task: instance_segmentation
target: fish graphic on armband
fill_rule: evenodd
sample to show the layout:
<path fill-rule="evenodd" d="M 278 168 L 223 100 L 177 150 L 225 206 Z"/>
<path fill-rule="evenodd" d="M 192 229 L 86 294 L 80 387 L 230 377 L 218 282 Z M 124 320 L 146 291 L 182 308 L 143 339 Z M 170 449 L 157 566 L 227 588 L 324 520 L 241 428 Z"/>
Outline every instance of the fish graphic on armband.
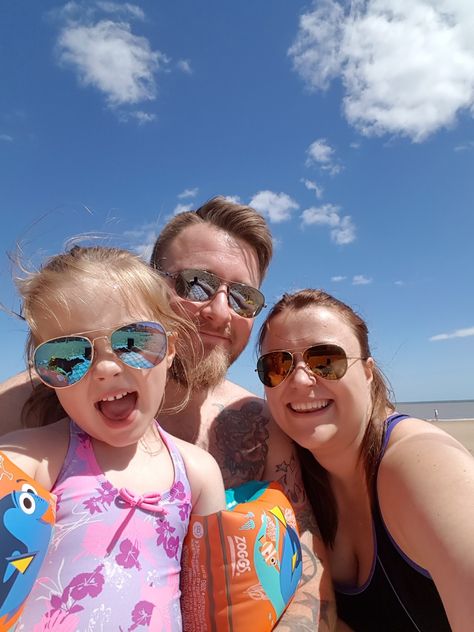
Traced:
<path fill-rule="evenodd" d="M 3 476 L 8 478 L 10 490 L 5 493 L 5 488 L 0 489 L 0 632 L 7 631 L 16 619 L 25 600 L 32 588 L 48 548 L 54 523 L 54 512 L 51 500 L 47 500 L 40 495 L 35 486 L 23 478 L 16 478 L 6 469 L 4 456 L 0 456 L 0 484 Z M 15 467 L 15 472 L 22 472 Z"/>

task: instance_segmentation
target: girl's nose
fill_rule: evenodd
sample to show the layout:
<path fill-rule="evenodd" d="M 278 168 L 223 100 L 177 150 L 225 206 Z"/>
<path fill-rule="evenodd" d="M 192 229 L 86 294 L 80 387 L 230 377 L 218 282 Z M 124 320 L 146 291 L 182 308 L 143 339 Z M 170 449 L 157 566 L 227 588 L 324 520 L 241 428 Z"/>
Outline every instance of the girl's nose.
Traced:
<path fill-rule="evenodd" d="M 94 355 L 92 367 L 93 374 L 96 379 L 103 380 L 121 373 L 123 370 L 123 365 L 111 348 L 109 339 L 106 337 L 94 340 Z"/>

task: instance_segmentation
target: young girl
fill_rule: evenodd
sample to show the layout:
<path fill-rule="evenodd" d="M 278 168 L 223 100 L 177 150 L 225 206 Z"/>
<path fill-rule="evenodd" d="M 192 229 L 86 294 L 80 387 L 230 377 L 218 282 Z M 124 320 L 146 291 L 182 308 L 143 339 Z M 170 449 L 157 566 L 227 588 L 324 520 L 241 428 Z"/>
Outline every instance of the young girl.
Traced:
<path fill-rule="evenodd" d="M 76 247 L 51 259 L 38 272 L 19 282 L 24 314 L 30 328 L 29 360 L 44 384 L 54 390 L 68 418 L 46 426 L 18 431 L 2 438 L 2 450 L 24 470 L 57 496 L 57 521 L 52 543 L 17 628 L 26 632 L 108 630 L 181 630 L 179 578 L 181 549 L 191 511 L 205 515 L 225 508 L 224 488 L 219 468 L 209 453 L 164 433 L 155 419 L 162 405 L 168 370 L 176 353 L 185 369 L 190 352 L 182 353 L 182 337 L 189 337 L 190 325 L 171 310 L 166 287 L 160 277 L 140 259 L 125 250 L 101 247 Z"/>

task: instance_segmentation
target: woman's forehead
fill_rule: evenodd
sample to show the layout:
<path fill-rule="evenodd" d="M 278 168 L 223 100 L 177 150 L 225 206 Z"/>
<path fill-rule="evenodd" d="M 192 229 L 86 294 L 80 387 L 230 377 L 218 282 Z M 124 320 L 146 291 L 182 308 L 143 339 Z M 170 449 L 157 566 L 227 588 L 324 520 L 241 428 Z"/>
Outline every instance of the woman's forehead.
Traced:
<path fill-rule="evenodd" d="M 298 310 L 287 309 L 270 320 L 263 343 L 264 347 L 282 348 L 299 347 L 319 343 L 331 343 L 346 347 L 355 343 L 358 347 L 358 342 L 352 329 L 343 316 L 333 309 L 321 306 L 309 306 Z"/>

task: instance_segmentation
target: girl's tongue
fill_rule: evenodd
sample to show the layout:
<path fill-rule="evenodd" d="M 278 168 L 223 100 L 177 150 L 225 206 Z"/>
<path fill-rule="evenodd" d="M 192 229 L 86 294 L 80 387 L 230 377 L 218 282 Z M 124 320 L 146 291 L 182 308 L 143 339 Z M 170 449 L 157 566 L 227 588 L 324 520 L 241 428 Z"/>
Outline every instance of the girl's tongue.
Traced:
<path fill-rule="evenodd" d="M 97 405 L 101 413 L 110 420 L 117 421 L 125 420 L 132 412 L 135 408 L 137 398 L 137 394 L 135 391 L 124 396 L 119 399 L 115 399 L 111 401 L 99 401 Z"/>

